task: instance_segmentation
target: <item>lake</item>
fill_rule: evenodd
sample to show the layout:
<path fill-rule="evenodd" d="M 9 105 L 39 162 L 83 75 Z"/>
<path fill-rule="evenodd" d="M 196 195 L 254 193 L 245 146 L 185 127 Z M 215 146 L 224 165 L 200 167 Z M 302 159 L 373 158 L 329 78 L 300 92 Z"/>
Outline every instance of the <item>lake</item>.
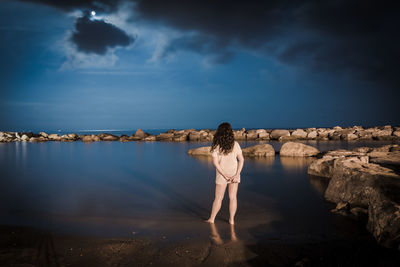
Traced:
<path fill-rule="evenodd" d="M 170 239 L 209 237 L 209 227 L 202 221 L 209 216 L 215 188 L 215 170 L 210 159 L 202 157 L 193 157 L 186 155 L 189 149 L 210 144 L 206 142 L 104 142 L 85 143 L 77 141 L 34 143 L 24 142 L 0 143 L 0 195 L 1 225 L 12 225 L 31 226 L 58 232 L 112 237 L 143 236 L 166 236 Z M 312 159 L 296 158 L 276 158 L 246 158 L 238 194 L 238 209 L 235 228 L 238 236 L 245 240 L 255 240 L 261 237 L 273 240 L 313 240 L 334 238 L 338 236 L 351 234 L 356 224 L 329 211 L 333 207 L 324 201 L 323 192 L 326 180 L 307 176 L 307 167 Z M 304 141 L 323 151 L 341 148 L 349 149 L 361 146 L 380 146 L 390 143 L 381 141 L 352 142 L 336 141 Z M 221 210 L 215 221 L 223 236 L 229 234 L 227 193 Z M 239 142 L 242 148 L 261 143 L 255 142 Z M 270 141 L 278 152 L 282 143 Z"/>

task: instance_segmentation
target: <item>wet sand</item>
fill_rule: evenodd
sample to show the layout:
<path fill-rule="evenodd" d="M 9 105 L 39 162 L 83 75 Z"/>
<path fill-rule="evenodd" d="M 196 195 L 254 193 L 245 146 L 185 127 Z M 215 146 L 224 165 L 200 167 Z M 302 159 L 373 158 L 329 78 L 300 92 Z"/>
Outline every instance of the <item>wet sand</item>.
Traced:
<path fill-rule="evenodd" d="M 168 235 L 161 235 L 150 238 L 138 237 L 124 238 L 103 238 L 91 236 L 82 236 L 61 234 L 33 228 L 5 226 L 0 226 L 0 260 L 1 266 L 396 266 L 400 260 L 399 251 L 387 249 L 379 246 L 365 233 L 359 233 L 355 239 L 353 232 L 351 240 L 342 237 L 326 240 L 287 240 L 260 237 L 255 241 L 243 241 L 233 228 L 224 223 L 220 222 L 215 225 L 204 223 L 204 228 L 208 228 L 209 234 L 204 237 L 175 239 L 171 240 Z"/>

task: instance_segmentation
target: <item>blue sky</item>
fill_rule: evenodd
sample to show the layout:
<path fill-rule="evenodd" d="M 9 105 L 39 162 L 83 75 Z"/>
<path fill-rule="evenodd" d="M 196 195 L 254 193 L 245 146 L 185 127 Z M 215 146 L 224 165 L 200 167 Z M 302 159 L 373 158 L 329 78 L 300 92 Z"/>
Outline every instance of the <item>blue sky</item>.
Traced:
<path fill-rule="evenodd" d="M 397 80 L 379 73 L 396 72 L 391 65 L 385 63 L 386 55 L 371 56 L 365 52 L 357 52 L 357 44 L 366 38 L 365 34 L 355 41 L 347 37 L 348 33 L 340 33 L 339 37 L 334 30 L 317 30 L 312 26 L 291 27 L 281 24 L 279 33 L 271 33 L 270 38 L 260 38 L 257 34 L 265 36 L 271 32 L 249 31 L 238 29 L 238 33 L 224 30 L 223 34 L 213 31 L 220 28 L 219 24 L 212 25 L 189 21 L 185 23 L 170 17 L 168 11 L 148 13 L 149 7 L 143 8 L 145 4 L 122 1 L 111 8 L 98 8 L 95 16 L 85 15 L 85 11 L 96 10 L 96 5 L 73 5 L 69 7 L 36 3 L 42 1 L 0 1 L 0 56 L 2 61 L 0 75 L 0 130 L 18 131 L 103 129 L 216 128 L 221 121 L 229 121 L 234 128 L 247 128 L 314 127 L 342 125 L 399 125 L 397 104 L 399 95 Z M 117 33 L 115 40 L 107 39 L 107 34 L 97 33 L 96 42 L 87 41 L 83 32 L 79 37 L 82 41 L 71 41 L 80 17 L 84 26 L 98 20 L 99 30 L 108 29 Z M 377 71 L 365 70 L 364 63 L 378 60 L 383 67 Z M 95 42 L 108 44 L 103 54 L 88 51 L 97 48 Z M 129 44 L 113 45 L 126 36 L 131 39 Z M 358 56 L 350 61 L 339 61 L 337 57 L 352 58 L 352 54 Z M 348 51 L 332 45 L 333 37 L 336 44 L 344 44 Z M 372 53 L 374 46 L 366 50 Z M 151 10 L 157 10 L 155 3 Z M 323 56 L 324 60 L 316 61 Z"/>

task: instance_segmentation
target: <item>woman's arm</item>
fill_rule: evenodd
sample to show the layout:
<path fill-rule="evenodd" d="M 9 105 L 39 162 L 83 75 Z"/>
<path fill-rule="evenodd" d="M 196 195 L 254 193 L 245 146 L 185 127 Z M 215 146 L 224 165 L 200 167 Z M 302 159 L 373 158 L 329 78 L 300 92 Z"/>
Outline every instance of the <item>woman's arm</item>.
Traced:
<path fill-rule="evenodd" d="M 230 181 L 231 180 L 234 182 L 238 182 L 240 174 L 242 170 L 244 163 L 244 158 L 242 152 L 242 151 L 239 144 L 237 142 L 237 158 L 238 162 L 236 174 L 234 176 L 230 177 Z"/>
<path fill-rule="evenodd" d="M 229 180 L 229 178 L 223 171 L 219 163 L 218 158 L 219 157 L 213 157 L 213 163 L 219 173 L 227 180 Z"/>
<path fill-rule="evenodd" d="M 242 154 L 238 154 L 237 156 L 238 160 L 238 164 L 236 174 L 233 176 L 229 178 L 233 182 L 235 183 L 238 182 L 240 174 L 242 170 L 244 163 L 244 158 Z"/>

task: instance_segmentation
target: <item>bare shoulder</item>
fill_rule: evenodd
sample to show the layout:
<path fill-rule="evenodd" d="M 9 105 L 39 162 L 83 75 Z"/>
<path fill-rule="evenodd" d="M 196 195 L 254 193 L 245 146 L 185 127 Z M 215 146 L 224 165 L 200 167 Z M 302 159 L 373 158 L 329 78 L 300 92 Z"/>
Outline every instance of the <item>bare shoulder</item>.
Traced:
<path fill-rule="evenodd" d="M 239 149 L 241 148 L 239 143 L 236 141 L 235 140 L 234 146 Z"/>

